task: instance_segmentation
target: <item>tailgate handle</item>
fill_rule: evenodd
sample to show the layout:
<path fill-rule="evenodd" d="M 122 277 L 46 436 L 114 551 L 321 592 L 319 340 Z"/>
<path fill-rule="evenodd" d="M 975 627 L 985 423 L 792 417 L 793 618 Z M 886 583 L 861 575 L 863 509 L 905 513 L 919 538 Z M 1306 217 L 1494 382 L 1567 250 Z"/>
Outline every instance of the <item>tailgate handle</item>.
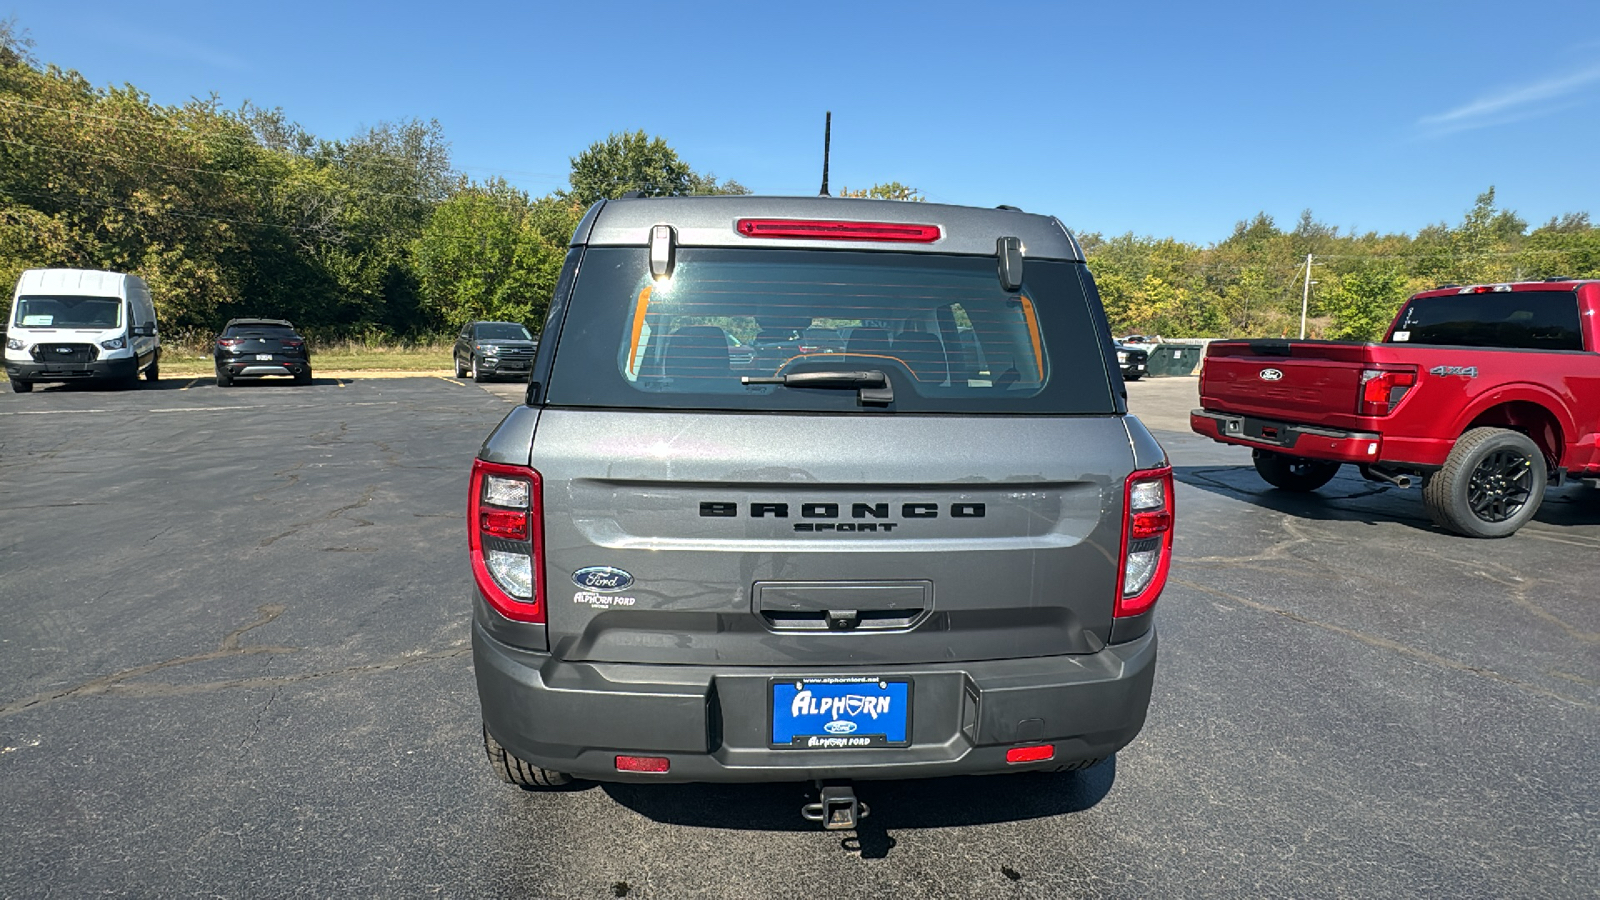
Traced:
<path fill-rule="evenodd" d="M 856 628 L 860 623 L 860 616 L 857 610 L 850 609 L 830 610 L 826 611 L 826 622 L 829 630 L 850 630 Z"/>

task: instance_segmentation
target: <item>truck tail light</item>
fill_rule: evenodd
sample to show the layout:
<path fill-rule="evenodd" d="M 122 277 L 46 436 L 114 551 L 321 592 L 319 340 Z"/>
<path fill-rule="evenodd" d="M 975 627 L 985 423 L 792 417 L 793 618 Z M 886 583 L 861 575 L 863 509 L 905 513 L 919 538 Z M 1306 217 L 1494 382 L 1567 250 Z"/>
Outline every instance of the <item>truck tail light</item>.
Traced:
<path fill-rule="evenodd" d="M 470 557 L 475 583 L 491 607 L 504 617 L 516 621 L 543 624 L 546 620 L 543 579 L 542 484 L 540 473 L 528 467 L 505 465 L 475 459 L 471 470 L 468 519 Z"/>
<path fill-rule="evenodd" d="M 1122 566 L 1114 617 L 1138 616 L 1153 607 L 1166 583 L 1171 561 L 1174 517 L 1174 485 L 1171 467 L 1134 471 L 1125 481 L 1125 506 L 1127 518 L 1123 534 L 1120 557 Z"/>
<path fill-rule="evenodd" d="M 1358 414 L 1368 416 L 1385 416 L 1391 413 L 1403 397 L 1416 382 L 1416 369 L 1365 369 L 1361 373 L 1362 387 L 1357 409 Z"/>

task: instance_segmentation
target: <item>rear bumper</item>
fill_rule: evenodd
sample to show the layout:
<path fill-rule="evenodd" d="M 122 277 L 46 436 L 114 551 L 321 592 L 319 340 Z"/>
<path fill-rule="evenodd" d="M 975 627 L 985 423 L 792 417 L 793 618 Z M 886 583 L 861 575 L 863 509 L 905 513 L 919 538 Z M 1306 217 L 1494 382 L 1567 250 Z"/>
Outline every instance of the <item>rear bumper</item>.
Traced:
<path fill-rule="evenodd" d="M 491 734 L 517 757 L 540 767 L 601 781 L 766 782 L 830 779 L 899 779 L 1046 769 L 1111 755 L 1134 739 L 1144 722 L 1152 689 L 1157 645 L 1154 631 L 1096 654 L 917 666 L 792 668 L 669 666 L 567 662 L 500 643 L 473 623 L 474 665 L 484 721 Z M 913 684 L 911 747 L 898 749 L 796 750 L 769 748 L 769 677 L 847 674 L 909 677 Z M 667 756 L 671 771 L 661 775 L 616 772 L 616 755 Z M 1016 744 L 1054 744 L 1055 757 L 1040 763 L 1008 765 L 1005 751 Z"/>
<path fill-rule="evenodd" d="M 139 360 L 130 356 L 121 358 L 81 362 L 47 363 L 30 362 L 6 359 L 4 363 L 7 377 L 15 381 L 43 382 L 92 381 L 96 380 L 115 381 L 125 381 L 136 377 L 139 371 Z"/>
<path fill-rule="evenodd" d="M 1273 450 L 1298 457 L 1358 464 L 1373 464 L 1383 459 L 1383 436 L 1374 432 L 1349 431 L 1197 409 L 1191 412 L 1190 420 L 1192 431 L 1220 442 L 1253 448 Z"/>
<path fill-rule="evenodd" d="M 216 369 L 220 372 L 225 372 L 233 377 L 305 376 L 312 371 L 308 360 L 280 359 L 261 361 L 240 359 L 219 362 Z"/>
<path fill-rule="evenodd" d="M 479 371 L 486 375 L 525 376 L 531 372 L 532 358 L 520 359 L 501 359 L 494 357 L 479 357 L 478 365 Z"/>

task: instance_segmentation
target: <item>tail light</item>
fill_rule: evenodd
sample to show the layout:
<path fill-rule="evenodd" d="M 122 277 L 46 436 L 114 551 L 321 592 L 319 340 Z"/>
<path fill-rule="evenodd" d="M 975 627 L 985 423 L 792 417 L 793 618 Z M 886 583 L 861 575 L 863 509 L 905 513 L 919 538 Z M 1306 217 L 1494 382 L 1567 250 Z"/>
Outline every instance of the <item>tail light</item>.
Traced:
<path fill-rule="evenodd" d="M 1365 369 L 1361 373 L 1362 389 L 1356 413 L 1367 416 L 1385 416 L 1392 412 L 1403 397 L 1416 382 L 1416 369 Z"/>
<path fill-rule="evenodd" d="M 287 349 L 301 349 L 304 345 L 303 341 L 299 340 L 282 340 L 282 346 Z"/>
<path fill-rule="evenodd" d="M 244 343 L 242 339 L 219 339 L 218 343 L 220 346 L 230 350 L 236 349 Z"/>
<path fill-rule="evenodd" d="M 468 518 L 470 557 L 476 585 L 491 607 L 510 620 L 543 624 L 546 620 L 543 584 L 542 484 L 540 474 L 531 468 L 493 463 L 475 458 L 471 473 Z"/>
<path fill-rule="evenodd" d="M 1127 518 L 1123 534 L 1121 555 L 1122 569 L 1114 617 L 1139 616 L 1153 607 L 1166 583 L 1171 560 L 1174 516 L 1173 478 L 1171 467 L 1165 466 L 1157 469 L 1135 471 L 1128 476 L 1125 485 L 1125 506 Z"/>

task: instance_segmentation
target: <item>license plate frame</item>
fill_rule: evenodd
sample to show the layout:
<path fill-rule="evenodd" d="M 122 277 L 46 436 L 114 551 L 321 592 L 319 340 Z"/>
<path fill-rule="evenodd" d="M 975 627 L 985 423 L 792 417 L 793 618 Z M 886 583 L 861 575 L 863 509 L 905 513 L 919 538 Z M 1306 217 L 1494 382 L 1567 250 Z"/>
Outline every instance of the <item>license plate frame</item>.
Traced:
<path fill-rule="evenodd" d="M 911 746 L 913 682 L 910 677 L 852 676 L 806 676 L 769 679 L 766 690 L 768 748 L 801 750 L 899 748 Z M 810 690 L 805 713 L 798 713 L 801 692 Z M 830 732 L 823 726 L 842 722 L 855 727 L 840 725 Z M 879 715 L 873 715 L 873 708 L 881 702 L 884 706 Z M 836 711 L 833 705 L 835 698 L 841 703 Z"/>

